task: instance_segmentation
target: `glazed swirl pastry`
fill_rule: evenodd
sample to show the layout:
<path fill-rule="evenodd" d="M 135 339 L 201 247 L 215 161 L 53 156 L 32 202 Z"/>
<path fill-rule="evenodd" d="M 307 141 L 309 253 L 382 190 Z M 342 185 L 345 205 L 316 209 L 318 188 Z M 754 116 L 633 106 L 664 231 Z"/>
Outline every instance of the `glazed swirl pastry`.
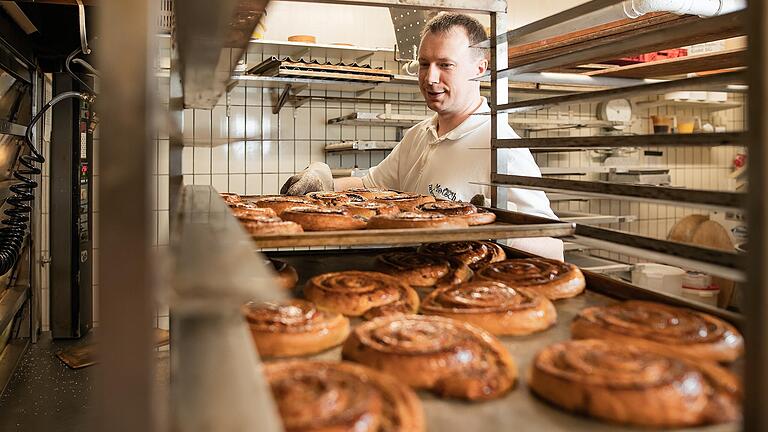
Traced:
<path fill-rule="evenodd" d="M 468 281 L 472 276 L 472 272 L 462 261 L 448 257 L 440 257 L 411 252 L 391 252 L 377 256 L 377 266 L 384 272 L 395 276 L 400 280 L 415 288 L 429 288 L 442 285 L 450 285 Z"/>
<path fill-rule="evenodd" d="M 483 209 L 479 209 L 474 205 L 470 203 L 454 201 L 440 200 L 442 201 L 429 202 L 418 206 L 417 209 L 423 212 L 432 214 L 436 213 L 451 217 L 463 219 L 469 226 L 481 225 L 493 223 L 496 219 L 496 214 Z"/>
<path fill-rule="evenodd" d="M 435 198 L 429 195 L 423 195 L 407 193 L 400 193 L 398 194 L 385 196 L 381 196 L 375 199 L 377 201 L 396 205 L 404 212 L 411 212 L 415 211 L 419 205 L 429 202 L 434 202 Z"/>
<path fill-rule="evenodd" d="M 476 275 L 479 279 L 499 281 L 513 287 L 527 287 L 539 292 L 551 300 L 561 299 L 576 296 L 584 290 L 586 283 L 582 272 L 574 265 L 555 260 L 542 258 L 529 258 L 527 259 L 511 259 L 490 264 L 480 269 Z"/>
<path fill-rule="evenodd" d="M 466 323 L 436 316 L 406 315 L 393 317 L 382 317 L 366 322 L 355 328 L 343 346 L 342 355 L 344 359 L 355 361 L 398 377 L 401 381 L 417 389 L 427 389 L 440 396 L 476 400 L 496 399 L 508 392 L 514 386 L 517 374 L 516 364 L 498 340 L 489 333 Z"/>
<path fill-rule="evenodd" d="M 341 272 L 326 273 L 316 276 L 309 280 L 304 288 L 304 296 L 322 308 L 341 313 L 348 316 L 362 316 L 366 319 L 371 319 L 378 316 L 396 314 L 406 314 L 415 313 L 419 306 L 419 296 L 413 289 L 396 278 L 383 273 L 366 271 L 345 271 Z"/>
<path fill-rule="evenodd" d="M 366 201 L 364 202 L 354 202 L 343 205 L 342 207 L 347 210 L 353 215 L 369 219 L 374 216 L 379 215 L 394 215 L 400 213 L 400 211 L 398 207 L 392 204 L 370 201 Z"/>
<path fill-rule="evenodd" d="M 553 303 L 542 295 L 529 289 L 523 288 L 516 289 L 497 282 L 489 281 L 475 281 L 456 285 L 440 287 L 428 294 L 421 305 L 421 313 L 428 315 L 438 315 L 466 322 L 486 330 L 495 335 L 525 335 L 543 330 L 553 325 L 556 321 L 557 315 Z"/>
<path fill-rule="evenodd" d="M 652 346 L 664 349 L 671 353 L 696 359 L 724 362 L 734 361 L 743 353 L 743 337 L 733 326 L 715 317 L 691 310 L 645 301 L 629 301 L 613 305 L 587 308 L 581 311 L 572 324 L 571 332 L 574 339 L 604 339 L 624 343 L 631 343 L 641 346 Z"/>
<path fill-rule="evenodd" d="M 270 208 L 262 208 L 252 203 L 247 203 L 241 201 L 231 206 L 231 211 L 235 217 L 241 220 L 258 219 L 262 217 L 277 217 L 276 212 Z"/>
<path fill-rule="evenodd" d="M 441 214 L 432 214 L 412 212 L 407 211 L 395 214 L 378 215 L 371 218 L 368 224 L 368 229 L 390 229 L 413 228 L 465 228 L 468 226 L 466 221 L 460 219 L 448 217 Z"/>
<path fill-rule="evenodd" d="M 245 315 L 256 346 L 260 355 L 267 357 L 279 357 L 303 355 L 316 353 L 341 344 L 349 334 L 350 328 L 349 320 L 340 314 L 334 312 L 318 310 L 315 305 L 307 301 L 294 299 L 281 303 L 248 303 L 245 307 Z"/>
<path fill-rule="evenodd" d="M 297 207 L 316 206 L 315 202 L 307 198 L 298 196 L 284 196 L 268 196 L 260 198 L 253 198 L 252 201 L 255 202 L 258 207 L 271 208 L 280 216 L 282 215 L 283 211 Z"/>
<path fill-rule="evenodd" d="M 242 225 L 250 235 L 254 236 L 277 235 L 294 234 L 303 232 L 302 227 L 296 223 L 288 221 L 284 221 L 279 218 L 275 217 L 259 216 L 255 215 L 245 219 L 240 219 Z"/>
<path fill-rule="evenodd" d="M 734 421 L 740 419 L 741 388 L 737 377 L 714 363 L 703 361 L 691 361 L 676 357 L 670 352 L 627 344 L 598 340 L 579 340 L 554 344 L 539 352 L 531 369 L 529 384 L 532 391 L 544 399 L 566 410 L 581 413 L 612 422 L 648 427 L 673 428 Z"/>
<path fill-rule="evenodd" d="M 222 198 L 228 205 L 232 205 L 233 204 L 241 201 L 241 197 L 237 194 L 233 193 L 219 193 L 219 194 Z"/>
<path fill-rule="evenodd" d="M 298 282 L 298 274 L 295 268 L 283 261 L 272 259 L 267 259 L 267 261 L 272 267 L 277 274 L 278 285 L 283 289 L 288 290 L 292 290 Z"/>
<path fill-rule="evenodd" d="M 390 376 L 360 365 L 346 362 L 283 361 L 264 364 L 264 370 L 284 425 L 286 432 L 303 432 L 338 431 L 421 432 L 426 429 L 421 401 L 411 389 Z"/>
<path fill-rule="evenodd" d="M 361 218 L 353 216 L 350 212 L 342 208 L 326 207 L 297 207 L 285 210 L 281 215 L 283 219 L 295 222 L 301 225 L 304 230 L 309 231 L 318 231 L 351 230 L 362 229 L 366 227 L 366 221 Z"/>
<path fill-rule="evenodd" d="M 350 193 L 359 195 L 363 197 L 368 200 L 373 200 L 378 198 L 397 195 L 401 193 L 401 192 L 384 189 L 372 188 L 353 188 L 345 190 L 346 193 Z"/>
<path fill-rule="evenodd" d="M 342 192 L 335 192 L 319 191 L 317 192 L 311 192 L 305 195 L 306 197 L 320 205 L 331 206 L 338 206 L 345 205 L 349 203 L 361 203 L 366 201 L 366 198 L 358 194 Z"/>
<path fill-rule="evenodd" d="M 488 241 L 456 241 L 452 242 L 447 242 L 424 244 L 419 248 L 419 252 L 424 254 L 437 256 L 450 257 L 454 257 L 461 260 L 473 270 L 477 270 L 487 264 L 505 260 L 506 256 L 503 248 L 494 242 Z"/>

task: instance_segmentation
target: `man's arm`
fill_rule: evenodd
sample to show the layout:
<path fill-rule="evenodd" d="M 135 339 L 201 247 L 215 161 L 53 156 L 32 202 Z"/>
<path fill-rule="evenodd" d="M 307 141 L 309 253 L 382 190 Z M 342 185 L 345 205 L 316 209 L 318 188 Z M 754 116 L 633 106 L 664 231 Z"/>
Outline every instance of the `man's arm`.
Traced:
<path fill-rule="evenodd" d="M 351 189 L 361 188 L 365 187 L 363 183 L 362 178 L 358 177 L 346 177 L 342 178 L 338 178 L 334 179 L 334 191 L 343 191 Z"/>
<path fill-rule="evenodd" d="M 506 244 L 511 247 L 517 249 L 547 258 L 563 261 L 564 259 L 564 249 L 563 242 L 559 239 L 547 237 L 539 237 L 537 238 L 511 239 L 506 241 Z"/>

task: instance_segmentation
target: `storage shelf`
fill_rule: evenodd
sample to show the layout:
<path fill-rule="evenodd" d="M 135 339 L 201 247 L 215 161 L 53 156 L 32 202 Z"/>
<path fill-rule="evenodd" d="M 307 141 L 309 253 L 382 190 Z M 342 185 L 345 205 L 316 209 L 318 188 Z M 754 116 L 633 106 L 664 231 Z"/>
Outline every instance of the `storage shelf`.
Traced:
<path fill-rule="evenodd" d="M 559 211 L 555 213 L 561 221 L 582 224 L 593 225 L 597 225 L 632 222 L 638 219 L 635 215 L 603 215 L 575 212 L 563 211 Z"/>
<path fill-rule="evenodd" d="M 746 82 L 746 73 L 742 71 L 737 71 L 683 79 L 645 84 L 634 86 L 556 96 L 514 102 L 496 106 L 497 112 L 507 112 L 511 113 L 535 110 L 557 105 L 614 99 L 620 97 L 647 95 L 655 95 L 673 90 L 694 89 L 718 89 L 727 90 L 727 85 Z"/>
<path fill-rule="evenodd" d="M 325 144 L 325 153 L 356 151 L 381 151 L 392 150 L 400 142 L 396 141 L 344 141 L 342 142 Z"/>
<path fill-rule="evenodd" d="M 498 139 L 492 143 L 492 148 L 526 148 L 535 149 L 558 148 L 592 149 L 597 148 L 640 147 L 669 146 L 707 146 L 742 145 L 746 142 L 748 134 L 740 132 L 731 133 L 712 133 L 678 134 L 626 135 L 579 137 L 529 138 L 513 139 Z"/>
<path fill-rule="evenodd" d="M 394 61 L 394 48 L 350 46 L 331 44 L 284 41 L 256 39 L 250 39 L 248 46 L 248 55 L 258 58 L 279 57 L 277 58 L 289 57 L 295 60 L 302 58 L 338 58 L 345 62 L 353 61 L 357 63 L 373 61 Z"/>
<path fill-rule="evenodd" d="M 431 116 L 410 115 L 383 113 L 355 112 L 340 117 L 329 119 L 326 124 L 333 125 L 351 125 L 374 126 L 409 127 L 411 127 L 426 119 L 431 118 Z"/>
<path fill-rule="evenodd" d="M 645 202 L 652 202 L 670 205 L 712 209 L 719 210 L 740 210 L 746 201 L 746 193 L 740 193 L 713 191 L 645 185 L 637 185 L 596 181 L 587 181 L 544 178 L 499 174 L 492 174 L 491 184 L 472 182 L 473 184 L 541 190 L 547 192 L 570 193 L 577 193 L 581 196 Z"/>
<path fill-rule="evenodd" d="M 614 67 L 585 73 L 585 75 L 596 77 L 597 76 L 632 78 L 655 78 L 676 75 L 686 75 L 692 73 L 746 67 L 746 49 L 735 49 L 717 52 L 686 56 L 618 67 Z"/>
<path fill-rule="evenodd" d="M 619 31 L 609 32 L 599 37 L 595 34 L 582 34 L 581 38 L 562 35 L 563 40 L 560 47 L 554 49 L 548 44 L 543 44 L 541 51 L 524 54 L 512 51 L 509 63 L 510 67 L 499 72 L 498 77 L 511 77 L 521 73 L 546 71 L 588 63 L 598 63 L 606 60 L 705 42 L 745 35 L 746 12 L 741 11 L 725 15 L 708 18 L 702 18 L 689 16 L 677 18 L 647 26 L 633 28 L 629 31 L 622 27 L 615 27 Z"/>
<path fill-rule="evenodd" d="M 719 102 L 698 101 L 692 100 L 657 100 L 659 101 L 645 102 L 636 102 L 636 108 L 641 109 L 649 109 L 659 107 L 675 107 L 699 109 L 704 109 L 713 112 L 737 108 L 741 108 L 743 105 L 739 103 Z"/>

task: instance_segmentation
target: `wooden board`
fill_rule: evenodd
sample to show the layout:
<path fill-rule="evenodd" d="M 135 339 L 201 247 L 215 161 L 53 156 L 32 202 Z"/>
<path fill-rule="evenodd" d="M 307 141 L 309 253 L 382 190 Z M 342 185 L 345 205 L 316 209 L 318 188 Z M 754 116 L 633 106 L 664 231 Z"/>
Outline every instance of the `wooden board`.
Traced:
<path fill-rule="evenodd" d="M 650 78 L 726 69 L 746 67 L 747 56 L 744 48 L 724 51 L 667 59 L 644 63 L 611 68 L 588 72 L 584 75 L 595 76 L 603 76 L 629 78 Z"/>

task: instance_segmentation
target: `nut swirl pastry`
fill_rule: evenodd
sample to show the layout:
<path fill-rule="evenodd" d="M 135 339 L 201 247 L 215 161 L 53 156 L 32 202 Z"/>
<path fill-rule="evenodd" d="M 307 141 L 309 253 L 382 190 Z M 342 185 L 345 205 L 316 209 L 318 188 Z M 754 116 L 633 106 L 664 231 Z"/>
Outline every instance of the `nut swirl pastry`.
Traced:
<path fill-rule="evenodd" d="M 270 264 L 277 274 L 278 285 L 285 290 L 292 290 L 296 285 L 298 281 L 298 274 L 295 268 L 287 263 L 286 262 L 270 258 L 266 260 Z"/>
<path fill-rule="evenodd" d="M 295 222 L 301 225 L 304 230 L 309 231 L 356 230 L 366 228 L 366 221 L 361 218 L 353 216 L 350 212 L 342 208 L 332 207 L 314 207 L 297 207 L 285 210 L 281 215 L 283 219 Z"/>
<path fill-rule="evenodd" d="M 347 338 L 350 330 L 349 320 L 342 315 L 334 312 L 318 310 L 315 305 L 307 301 L 295 299 L 280 303 L 248 303 L 245 307 L 245 315 L 258 351 L 264 357 L 280 357 L 304 355 L 320 352 L 340 344 Z"/>
<path fill-rule="evenodd" d="M 495 335 L 525 335 L 547 329 L 556 322 L 557 315 L 553 303 L 542 295 L 529 289 L 523 288 L 516 289 L 495 281 L 474 281 L 456 285 L 440 287 L 428 294 L 421 305 L 421 313 L 428 315 L 438 315 L 466 322 L 486 330 Z"/>
<path fill-rule="evenodd" d="M 412 390 L 393 377 L 354 363 L 309 361 L 296 360 L 265 363 L 264 371 L 287 432 L 302 431 L 337 431 L 422 432 L 426 429 L 423 410 L 420 400 Z"/>
<path fill-rule="evenodd" d="M 460 398 L 471 400 L 484 400 L 498 398 L 513 388 L 517 374 L 517 368 L 513 359 L 494 336 L 487 332 L 464 322 L 436 316 L 406 315 L 391 317 L 380 317 L 357 326 L 343 346 L 342 357 L 397 376 L 401 381 L 417 389 L 427 389 L 440 396 Z"/>
<path fill-rule="evenodd" d="M 335 207 L 355 202 L 359 203 L 367 201 L 363 196 L 353 193 L 339 192 L 317 191 L 306 194 L 306 197 L 320 205 L 331 206 Z"/>
<path fill-rule="evenodd" d="M 419 252 L 428 255 L 448 257 L 454 257 L 461 260 L 473 270 L 477 270 L 487 264 L 505 260 L 506 254 L 501 246 L 491 241 L 456 241 L 452 242 L 445 242 L 424 244 L 419 248 Z"/>
<path fill-rule="evenodd" d="M 377 197 L 375 201 L 388 203 L 397 205 L 402 212 L 411 212 L 415 211 L 419 205 L 429 202 L 434 202 L 435 198 L 430 195 L 425 195 L 406 193 L 399 193 L 399 194 Z"/>
<path fill-rule="evenodd" d="M 242 225 L 251 236 L 278 235 L 301 233 L 303 230 L 299 224 L 288 221 L 284 221 L 277 217 L 257 216 L 252 216 L 247 219 L 241 219 Z"/>
<path fill-rule="evenodd" d="M 365 201 L 363 202 L 353 202 L 343 205 L 342 207 L 347 210 L 353 215 L 369 219 L 374 216 L 379 215 L 394 215 L 400 213 L 400 211 L 398 207 L 392 204 L 370 201 Z"/>
<path fill-rule="evenodd" d="M 538 353 L 531 368 L 529 386 L 535 394 L 562 408 L 612 422 L 649 427 L 682 427 L 734 421 L 740 419 L 741 388 L 737 377 L 714 363 L 703 361 L 692 361 L 679 358 L 668 352 L 629 344 L 598 340 L 579 340 L 553 344 Z"/>
<path fill-rule="evenodd" d="M 284 211 L 292 208 L 299 207 L 316 206 L 315 202 L 305 197 L 295 196 L 268 196 L 260 198 L 252 198 L 252 201 L 255 202 L 258 207 L 272 208 L 280 217 Z"/>
<path fill-rule="evenodd" d="M 395 214 L 379 215 L 371 217 L 368 224 L 368 229 L 390 229 L 413 228 L 465 228 L 468 226 L 466 221 L 460 219 L 448 217 L 441 214 L 433 214 L 410 212 L 409 211 Z"/>
<path fill-rule="evenodd" d="M 476 275 L 479 279 L 499 281 L 513 287 L 527 287 L 539 292 L 551 300 L 573 297 L 583 292 L 586 283 L 582 272 L 574 265 L 555 260 L 543 258 L 529 258 L 525 259 L 512 259 L 489 264 L 479 270 Z"/>
<path fill-rule="evenodd" d="M 368 200 L 373 200 L 382 197 L 392 196 L 396 195 L 401 194 L 401 192 L 384 189 L 374 188 L 354 188 L 345 190 L 346 193 L 350 193 L 359 195 L 363 197 Z"/>
<path fill-rule="evenodd" d="M 586 308 L 572 321 L 571 332 L 574 339 L 604 339 L 622 343 L 632 343 L 639 346 L 651 346 L 660 348 L 672 353 L 690 358 L 722 362 L 734 361 L 741 355 L 744 349 L 743 337 L 733 326 L 713 316 L 687 309 L 646 301 L 628 301 L 608 306 Z"/>
<path fill-rule="evenodd" d="M 443 200 L 422 204 L 417 207 L 417 210 L 432 214 L 436 213 L 451 217 L 463 219 L 471 226 L 488 224 L 493 223 L 496 219 L 496 215 L 484 209 L 478 209 L 474 204 L 463 202 Z"/>
<path fill-rule="evenodd" d="M 436 286 L 456 284 L 469 280 L 472 276 L 472 272 L 462 261 L 448 257 L 439 257 L 411 252 L 391 252 L 377 256 L 377 266 L 384 272 L 393 275 L 410 286 L 417 288 L 431 288 Z"/>
<path fill-rule="evenodd" d="M 410 287 L 396 278 L 383 273 L 366 271 L 345 271 L 322 274 L 314 277 L 309 280 L 304 288 L 305 297 L 322 308 L 341 313 L 348 316 L 362 316 L 366 319 L 371 319 L 377 316 L 396 314 L 408 314 L 415 313 L 419 306 L 419 298 L 417 293 Z"/>

